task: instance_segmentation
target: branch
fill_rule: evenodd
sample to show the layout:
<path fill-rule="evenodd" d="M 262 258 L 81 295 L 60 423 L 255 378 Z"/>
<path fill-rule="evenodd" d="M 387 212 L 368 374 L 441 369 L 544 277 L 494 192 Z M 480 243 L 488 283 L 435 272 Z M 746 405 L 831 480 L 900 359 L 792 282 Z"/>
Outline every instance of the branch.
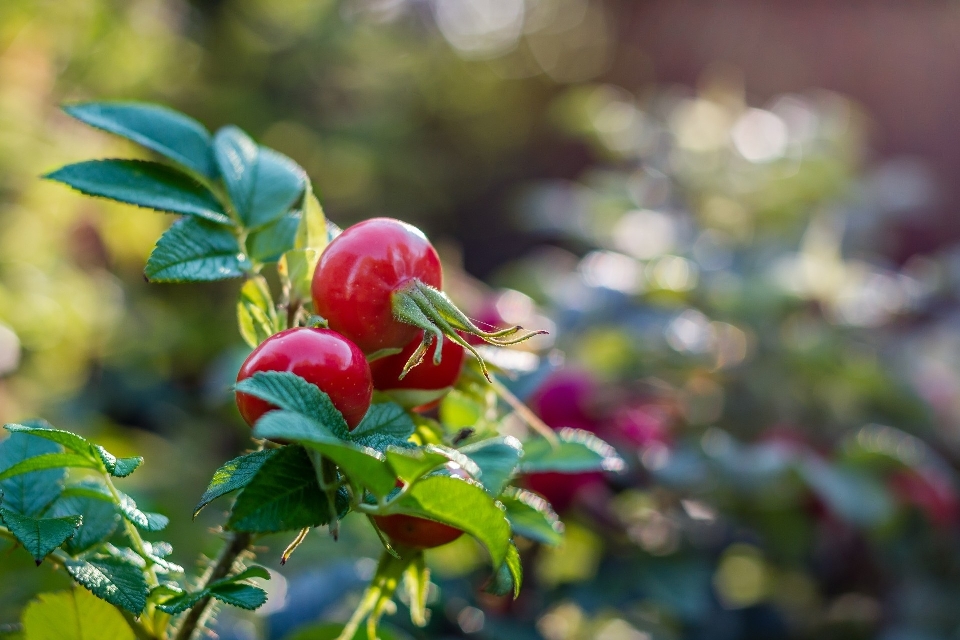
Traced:
<path fill-rule="evenodd" d="M 212 583 L 229 575 L 239 557 L 252 545 L 252 534 L 243 532 L 236 532 L 229 535 L 226 543 L 215 562 L 208 569 L 202 579 L 201 590 L 207 587 Z M 203 627 L 209 616 L 209 609 L 212 599 L 208 596 L 202 599 L 192 607 L 182 621 L 175 635 L 173 640 L 191 640 L 196 632 Z"/>

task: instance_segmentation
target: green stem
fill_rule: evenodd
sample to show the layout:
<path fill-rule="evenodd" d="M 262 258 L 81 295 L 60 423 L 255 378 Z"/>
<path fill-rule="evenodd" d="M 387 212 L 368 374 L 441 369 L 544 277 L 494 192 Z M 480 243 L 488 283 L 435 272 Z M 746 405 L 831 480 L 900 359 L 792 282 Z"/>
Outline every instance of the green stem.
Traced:
<path fill-rule="evenodd" d="M 504 385 L 495 378 L 490 379 L 492 387 L 499 397 L 505 401 L 521 419 L 542 436 L 555 448 L 559 446 L 560 443 L 554 431 L 547 425 L 531 410 Z"/>
<path fill-rule="evenodd" d="M 201 580 L 200 590 L 204 589 L 212 583 L 229 575 L 240 556 L 251 546 L 253 538 L 250 533 L 236 532 L 229 535 L 227 541 L 216 560 L 207 570 Z M 191 608 L 180 624 L 173 638 L 175 640 L 191 640 L 196 632 L 200 631 L 209 617 L 209 607 L 212 599 L 208 596 L 202 599 Z"/>

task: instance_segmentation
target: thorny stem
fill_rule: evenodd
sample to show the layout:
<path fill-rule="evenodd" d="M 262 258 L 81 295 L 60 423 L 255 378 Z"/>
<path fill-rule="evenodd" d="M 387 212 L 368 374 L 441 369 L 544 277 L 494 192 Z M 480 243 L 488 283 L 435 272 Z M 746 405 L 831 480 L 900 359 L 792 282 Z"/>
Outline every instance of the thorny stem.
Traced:
<path fill-rule="evenodd" d="M 227 543 L 222 549 L 217 559 L 207 570 L 201 580 L 201 590 L 207 587 L 214 582 L 228 576 L 239 557 L 251 546 L 253 538 L 250 533 L 242 532 L 234 532 L 228 536 Z M 212 597 L 208 596 L 199 601 L 184 618 L 177 629 L 174 640 L 191 640 L 196 632 L 202 628 L 208 617 Z"/>

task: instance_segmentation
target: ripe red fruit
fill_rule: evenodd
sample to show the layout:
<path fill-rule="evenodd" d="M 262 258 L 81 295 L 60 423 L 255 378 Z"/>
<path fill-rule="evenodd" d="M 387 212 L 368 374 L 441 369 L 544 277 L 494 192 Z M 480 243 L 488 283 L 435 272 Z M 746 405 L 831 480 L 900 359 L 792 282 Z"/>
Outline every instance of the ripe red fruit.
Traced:
<path fill-rule="evenodd" d="M 377 526 L 395 545 L 415 549 L 427 549 L 445 545 L 459 538 L 464 533 L 460 529 L 438 522 L 414 516 L 403 514 L 396 514 L 387 516 L 372 516 Z M 467 479 L 471 476 L 460 467 L 452 463 L 448 463 L 446 467 L 451 476 Z M 398 479 L 397 487 L 403 485 Z"/>
<path fill-rule="evenodd" d="M 462 531 L 448 525 L 418 517 L 400 514 L 385 516 L 374 516 L 377 525 L 386 536 L 396 545 L 409 548 L 420 549 L 434 548 L 454 541 L 462 535 Z"/>
<path fill-rule="evenodd" d="M 270 337 L 258 346 L 245 360 L 238 375 L 237 383 L 261 371 L 286 371 L 298 375 L 327 393 L 333 404 L 342 414 L 351 430 L 359 423 L 369 408 L 372 395 L 372 382 L 370 370 L 364 355 L 357 346 L 336 332 L 325 329 L 300 327 L 288 329 Z M 236 398 L 238 407 L 243 418 L 251 427 L 264 413 L 277 408 L 259 398 L 238 391 Z"/>
<path fill-rule="evenodd" d="M 312 281 L 312 293 L 315 310 L 328 321 L 330 328 L 343 334 L 367 353 L 389 348 L 404 348 L 421 332 L 417 327 L 397 320 L 393 312 L 392 294 L 414 279 L 437 289 L 442 287 L 441 265 L 437 252 L 419 229 L 397 220 L 386 218 L 374 218 L 351 226 L 329 244 L 321 256 Z"/>
<path fill-rule="evenodd" d="M 442 360 L 439 365 L 434 364 L 433 358 L 437 348 L 437 341 L 433 343 L 427 351 L 422 362 L 413 368 L 401 379 L 401 374 L 407 361 L 420 345 L 422 338 L 422 332 L 399 353 L 375 360 L 370 365 L 373 378 L 374 387 L 379 390 L 405 389 L 434 391 L 453 386 L 460 375 L 465 355 L 464 348 L 448 339 L 444 339 L 441 351 Z"/>

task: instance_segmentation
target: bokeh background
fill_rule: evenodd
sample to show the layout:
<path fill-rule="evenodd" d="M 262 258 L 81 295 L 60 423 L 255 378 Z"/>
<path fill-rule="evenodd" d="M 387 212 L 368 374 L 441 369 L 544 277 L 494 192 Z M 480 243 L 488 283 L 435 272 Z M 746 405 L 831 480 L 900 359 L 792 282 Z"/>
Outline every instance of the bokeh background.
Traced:
<path fill-rule="evenodd" d="M 216 548 L 217 509 L 190 520 L 191 509 L 214 469 L 249 443 L 228 388 L 246 351 L 235 329 L 235 285 L 146 285 L 141 269 L 168 216 L 81 197 L 38 176 L 63 164 L 93 157 L 137 155 L 138 149 L 69 120 L 56 105 L 81 98 L 161 101 L 215 128 L 231 122 L 300 163 L 309 172 L 329 217 L 341 226 L 381 214 L 422 225 L 443 251 L 451 292 L 477 317 L 551 328 L 551 336 L 532 345 L 515 388 L 550 425 L 591 429 L 616 445 L 630 467 L 621 476 L 537 477 L 522 481 L 551 498 L 567 522 L 567 540 L 559 551 L 522 545 L 528 581 L 516 603 L 481 595 L 483 556 L 466 540 L 431 556 L 437 582 L 428 629 L 410 629 L 403 606 L 393 619 L 396 637 L 609 640 L 809 638 L 960 639 L 960 508 L 956 486 L 960 457 L 960 217 L 960 123 L 960 5 L 954 2 L 599 0 L 3 0 L 0 11 L 0 420 L 38 416 L 97 439 L 117 454 L 145 454 L 148 462 L 125 486 L 140 501 L 172 518 L 166 537 L 184 566 Z M 256 615 L 222 617 L 222 638 L 312 638 L 309 624 L 345 618 L 379 547 L 363 523 L 348 518 L 339 544 L 315 533 L 280 573 L 276 556 L 287 540 L 266 539 L 261 558 L 275 573 L 270 603 Z M 66 587 L 67 579 L 0 549 L 0 635 L 37 590 Z M 454 397 L 444 410 L 471 418 Z"/>

